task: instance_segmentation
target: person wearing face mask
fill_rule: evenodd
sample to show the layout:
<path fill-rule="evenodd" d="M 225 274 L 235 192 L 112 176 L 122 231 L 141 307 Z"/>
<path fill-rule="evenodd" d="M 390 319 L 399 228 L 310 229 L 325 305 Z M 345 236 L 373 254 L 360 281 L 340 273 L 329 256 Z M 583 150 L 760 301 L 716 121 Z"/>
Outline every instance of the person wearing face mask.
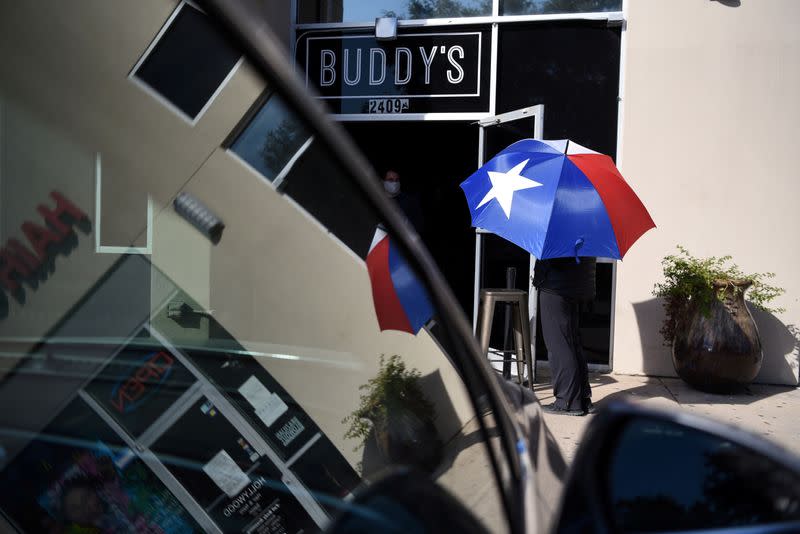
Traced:
<path fill-rule="evenodd" d="M 390 168 L 384 175 L 383 184 L 385 190 L 388 196 L 394 199 L 408 220 L 420 235 L 424 233 L 424 220 L 420 203 L 418 199 L 413 195 L 402 191 L 401 186 L 400 173 Z"/>

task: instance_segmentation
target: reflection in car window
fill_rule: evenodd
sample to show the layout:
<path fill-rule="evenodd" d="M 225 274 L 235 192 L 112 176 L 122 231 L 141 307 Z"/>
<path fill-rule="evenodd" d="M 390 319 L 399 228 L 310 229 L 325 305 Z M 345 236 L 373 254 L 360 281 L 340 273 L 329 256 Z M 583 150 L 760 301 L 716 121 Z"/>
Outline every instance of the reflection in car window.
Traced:
<path fill-rule="evenodd" d="M 500 0 L 500 15 L 507 15 L 551 14 L 564 13 L 580 13 L 599 12 L 622 11 L 622 0 L 592 0 L 588 1 L 584 0 Z"/>
<path fill-rule="evenodd" d="M 393 16 L 400 19 L 420 19 L 452 17 L 486 16 L 492 14 L 492 2 L 488 0 L 452 0 L 448 1 L 388 0 L 373 1 L 355 0 L 347 0 L 336 2 L 328 0 L 298 0 L 298 22 L 303 23 L 328 22 L 368 22 L 382 16 Z"/>
<path fill-rule="evenodd" d="M 82 399 L 76 397 L 4 470 L 0 497 L 7 512 L 12 514 L 18 526 L 29 532 L 62 532 L 62 528 L 92 526 L 103 532 L 147 531 L 190 532 L 198 530 L 200 526 L 162 482 L 133 451 L 120 442 L 119 438 Z"/>
<path fill-rule="evenodd" d="M 239 156 L 270 181 L 274 181 L 294 157 L 299 156 L 298 152 L 310 138 L 302 124 L 294 118 L 278 95 L 270 93 L 253 118 L 232 144 L 231 150 Z"/>
<path fill-rule="evenodd" d="M 400 19 L 427 19 L 438 18 L 491 16 L 493 4 L 492 0 L 358 0 L 298 0 L 297 21 L 301 23 L 321 23 L 340 22 L 361 23 L 374 21 L 375 17 L 390 16 Z M 622 11 L 622 0 L 500 0 L 499 15 L 526 15 Z"/>
<path fill-rule="evenodd" d="M 231 43 L 215 28 L 201 11 L 188 2 L 181 2 L 156 38 L 132 72 L 132 79 L 140 82 L 158 97 L 179 110 L 191 120 L 195 120 L 220 88 L 238 61 L 241 55 Z M 193 47 L 184 46 L 187 40 L 192 40 Z"/>
<path fill-rule="evenodd" d="M 612 514 L 620 532 L 664 532 L 759 525 L 800 519 L 800 479 L 767 457 L 724 439 L 665 421 L 633 420 L 621 435 L 609 466 L 609 485 Z"/>
<path fill-rule="evenodd" d="M 504 530 L 500 498 L 479 425 L 457 368 L 459 357 L 446 351 L 432 333 L 439 315 L 392 234 L 324 144 L 280 101 L 270 84 L 246 62 L 236 69 L 195 122 L 186 121 L 139 87 L 129 74 L 180 4 L 171 0 L 144 3 L 114 1 L 84 6 L 53 3 L 47 18 L 31 3 L 0 2 L 0 405 L 10 408 L 0 411 L 0 522 L 24 532 L 308 532 L 323 528 L 350 505 L 354 493 L 388 468 L 412 464 L 453 494 L 491 530 Z M 209 220 L 220 221 L 221 236 L 213 241 L 197 229 Z M 190 210 L 176 211 L 172 203 L 180 192 L 197 201 Z"/>

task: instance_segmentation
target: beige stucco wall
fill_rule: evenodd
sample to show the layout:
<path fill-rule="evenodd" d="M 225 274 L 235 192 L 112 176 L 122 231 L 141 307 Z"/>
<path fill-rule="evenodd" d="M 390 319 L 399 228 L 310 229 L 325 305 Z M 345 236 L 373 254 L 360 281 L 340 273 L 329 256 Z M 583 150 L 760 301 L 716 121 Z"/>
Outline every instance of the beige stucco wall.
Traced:
<path fill-rule="evenodd" d="M 0 22 L 0 132 L 0 244 L 13 237 L 27 243 L 19 228 L 23 221 L 41 222 L 37 205 L 55 206 L 48 193 L 57 188 L 90 216 L 91 233 L 78 232 L 77 246 L 69 255 L 58 255 L 47 280 L 34 288 L 26 287 L 22 302 L 0 294 L 0 339 L 36 338 L 51 328 L 90 289 L 119 255 L 95 253 L 95 234 L 102 229 L 101 245 L 144 246 L 147 196 L 171 198 L 233 128 L 263 88 L 263 84 L 247 65 L 242 65 L 204 115 L 193 127 L 127 79 L 128 73 L 178 4 L 176 0 L 144 0 L 134 3 L 85 0 L 79 12 L 65 2 L 49 6 L 49 17 L 41 17 L 40 8 L 32 3 L 18 4 L 12 9 L 3 4 Z M 102 193 L 100 213 L 95 213 L 95 156 L 102 156 Z M 17 344 L 14 349 L 24 355 L 26 345 Z"/>
<path fill-rule="evenodd" d="M 661 279 L 660 259 L 681 243 L 697 256 L 730 255 L 747 272 L 775 271 L 775 283 L 787 290 L 776 304 L 787 311 L 776 315 L 755 313 L 764 348 L 765 361 L 757 382 L 797 385 L 798 373 L 798 327 L 800 323 L 800 278 L 797 267 L 800 256 L 795 233 L 800 226 L 797 200 L 800 195 L 795 147 L 800 119 L 800 3 L 795 0 L 630 0 L 627 4 L 627 38 L 623 53 L 625 74 L 620 167 L 649 209 L 659 228 L 646 234 L 619 265 L 614 346 L 614 371 L 621 373 L 674 375 L 671 358 L 657 331 L 663 316 L 660 303 L 650 296 L 654 283 Z"/>

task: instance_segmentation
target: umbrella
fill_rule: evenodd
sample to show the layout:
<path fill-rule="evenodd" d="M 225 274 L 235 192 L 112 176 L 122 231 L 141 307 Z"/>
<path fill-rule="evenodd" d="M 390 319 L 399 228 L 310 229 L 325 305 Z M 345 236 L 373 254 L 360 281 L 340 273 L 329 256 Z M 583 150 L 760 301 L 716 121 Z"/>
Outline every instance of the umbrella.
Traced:
<path fill-rule="evenodd" d="M 645 207 L 618 171 L 610 157 L 600 154 L 568 140 L 549 141 L 525 139 L 508 146 L 461 184 L 471 212 L 473 226 L 490 231 L 518 245 L 539 259 L 563 257 L 593 256 L 621 259 L 636 240 L 655 225 Z"/>
<path fill-rule="evenodd" d="M 395 242 L 380 226 L 376 231 L 366 261 L 369 277 L 371 282 L 374 304 L 380 330 L 397 330 L 415 334 L 430 320 L 434 313 L 433 306 L 424 287 L 397 247 Z"/>

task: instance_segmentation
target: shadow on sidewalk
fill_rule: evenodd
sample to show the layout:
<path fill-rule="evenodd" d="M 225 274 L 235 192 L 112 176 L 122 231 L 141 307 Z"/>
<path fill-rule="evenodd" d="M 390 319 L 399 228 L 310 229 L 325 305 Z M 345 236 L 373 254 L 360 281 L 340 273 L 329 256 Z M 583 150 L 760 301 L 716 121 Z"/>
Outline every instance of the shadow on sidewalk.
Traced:
<path fill-rule="evenodd" d="M 743 406 L 752 404 L 759 401 L 796 390 L 796 386 L 753 384 L 748 387 L 733 393 L 724 394 L 703 392 L 693 388 L 678 378 L 664 378 L 661 379 L 679 404 L 696 406 L 705 405 L 738 405 Z"/>
<path fill-rule="evenodd" d="M 614 400 L 639 401 L 659 398 L 672 402 L 676 401 L 675 397 L 659 377 L 631 377 L 625 376 L 626 380 L 621 381 L 609 374 L 590 374 L 590 384 L 592 388 L 592 400 L 596 407 L 600 408 L 609 401 Z M 548 378 L 547 382 L 538 383 L 535 388 L 537 396 L 542 403 L 552 402 L 552 385 Z M 630 384 L 635 380 L 635 385 Z"/>
<path fill-rule="evenodd" d="M 709 397 L 708 403 L 747 404 L 784 391 L 784 387 L 755 384 L 729 395 L 725 394 L 717 395 L 692 389 L 680 380 L 671 375 L 674 371 L 670 349 L 664 345 L 660 330 L 664 317 L 662 299 L 653 298 L 633 305 L 640 333 L 641 349 L 643 355 L 642 368 L 643 374 L 655 377 L 664 376 L 665 386 L 671 379 L 684 386 L 679 391 L 687 390 L 693 393 L 692 398 L 700 395 Z M 798 383 L 798 375 L 800 368 L 800 330 L 794 325 L 786 325 L 773 314 L 748 305 L 759 332 L 764 356 L 762 367 L 755 381 L 775 384 Z"/>
<path fill-rule="evenodd" d="M 663 399 L 679 405 L 701 406 L 706 405 L 749 405 L 757 401 L 796 390 L 795 386 L 783 386 L 754 384 L 735 393 L 725 394 L 708 393 L 694 389 L 679 378 L 671 377 L 649 377 L 624 375 L 624 380 L 620 381 L 612 375 L 604 374 L 590 374 L 590 382 L 593 392 L 593 401 L 598 408 L 613 400 L 640 401 L 655 399 Z M 552 386 L 549 376 L 541 376 L 534 389 L 540 402 L 544 404 L 552 401 Z"/>

